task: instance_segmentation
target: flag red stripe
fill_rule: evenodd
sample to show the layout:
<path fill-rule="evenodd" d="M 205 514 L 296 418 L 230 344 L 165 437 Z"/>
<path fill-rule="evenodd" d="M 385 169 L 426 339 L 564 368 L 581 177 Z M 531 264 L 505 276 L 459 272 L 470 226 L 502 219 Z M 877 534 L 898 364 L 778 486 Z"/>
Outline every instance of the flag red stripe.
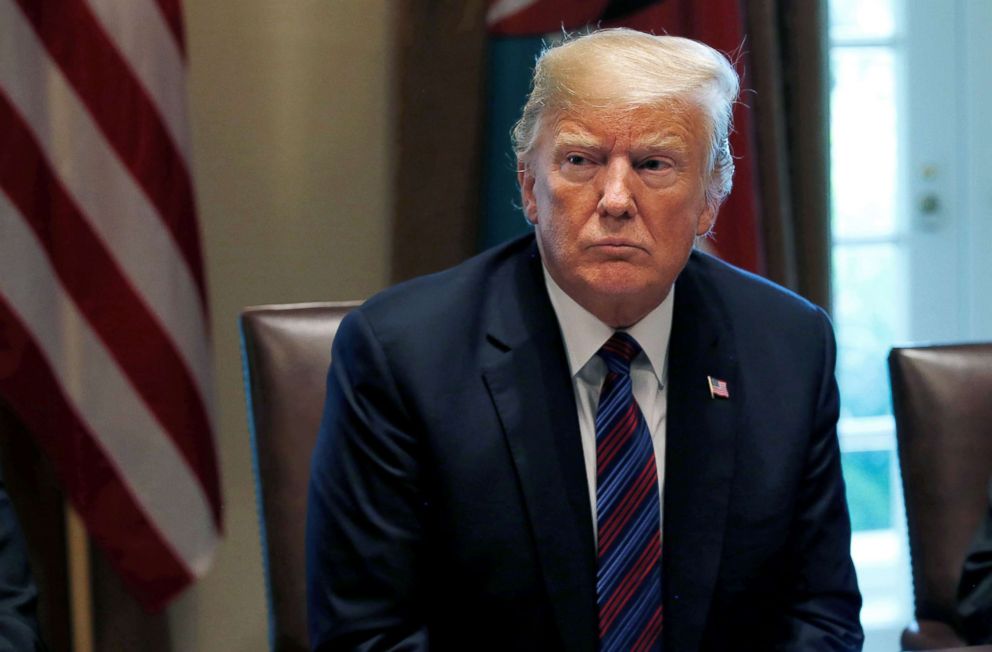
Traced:
<path fill-rule="evenodd" d="M 145 514 L 119 476 L 118 472 L 67 400 L 47 361 L 32 339 L 29 331 L 0 294 L 0 328 L 4 346 L 0 347 L 0 393 L 53 462 L 68 496 L 86 524 L 91 536 L 107 553 L 112 563 L 146 608 L 156 610 L 163 606 L 192 580 L 192 576 L 166 543 L 153 522 Z"/>
<path fill-rule="evenodd" d="M 202 435 L 211 431 L 203 400 L 172 342 L 112 259 L 48 165 L 27 126 L 4 95 L 0 92 L 0 131 L 5 137 L 4 153 L 18 153 L 0 157 L 0 184 L 44 247 L 61 282 L 157 419 L 168 433 L 200 481 L 210 501 L 215 520 L 220 524 L 220 493 L 215 452 L 211 441 Z"/>
<path fill-rule="evenodd" d="M 179 0 L 155 0 L 174 38 L 181 53 L 185 56 L 186 52 L 185 35 L 182 18 L 182 11 Z"/>
<path fill-rule="evenodd" d="M 605 0 L 572 0 L 566 3 L 541 0 L 507 16 L 495 23 L 487 26 L 488 32 L 493 35 L 508 35 L 512 36 L 535 35 L 539 36 L 549 33 L 576 29 L 596 20 L 603 12 L 609 2 Z"/>
<path fill-rule="evenodd" d="M 202 306 L 206 310 L 204 274 L 190 178 L 182 156 L 163 125 L 157 109 L 133 74 L 130 67 L 107 36 L 89 9 L 79 0 L 64 0 L 58 3 L 38 3 L 31 0 L 16 0 L 32 24 L 50 54 L 80 97 L 107 139 L 157 210 L 164 224 L 176 242 L 197 284 Z"/>
<path fill-rule="evenodd" d="M 697 39 L 730 55 L 741 51 L 737 68 L 741 78 L 741 88 L 745 90 L 745 101 L 736 103 L 733 110 L 734 128 L 728 136 L 735 159 L 734 188 L 721 209 L 715 228 L 715 248 L 722 259 L 755 273 L 764 274 L 766 269 L 759 207 L 758 182 L 761 171 L 756 168 L 756 140 L 752 122 L 753 113 L 746 105 L 746 91 L 752 83 L 747 76 L 747 53 L 745 39 L 745 4 L 737 0 L 711 0 L 706 3 L 680 2 L 684 23 L 680 26 L 668 26 L 671 33 Z"/>

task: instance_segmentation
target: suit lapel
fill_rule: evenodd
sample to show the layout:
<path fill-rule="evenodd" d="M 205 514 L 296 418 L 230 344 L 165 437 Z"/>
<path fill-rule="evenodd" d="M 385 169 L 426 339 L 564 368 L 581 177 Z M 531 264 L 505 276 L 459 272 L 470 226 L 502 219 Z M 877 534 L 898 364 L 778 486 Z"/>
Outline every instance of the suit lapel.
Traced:
<path fill-rule="evenodd" d="M 737 425 L 737 406 L 742 398 L 729 322 L 722 308 L 722 303 L 696 262 L 692 259 L 677 281 L 672 332 L 669 353 L 669 375 L 664 496 L 663 569 L 665 601 L 665 642 L 669 649 L 698 650 L 709 609 L 724 543 L 724 535 L 734 468 Z M 707 376 L 726 381 L 730 399 L 711 398 Z"/>
<path fill-rule="evenodd" d="M 566 357 L 556 318 L 546 294 L 535 247 L 527 258 L 511 269 L 512 281 L 497 286 L 510 295 L 492 297 L 488 343 L 494 349 L 492 361 L 482 372 L 499 418 L 516 468 L 545 583 L 565 650 L 595 650 L 597 646 L 595 580 L 596 566 L 591 513 L 575 403 Z"/>
<path fill-rule="evenodd" d="M 487 340 L 493 354 L 482 372 L 516 467 L 546 587 L 565 649 L 593 651 L 598 645 L 595 584 L 596 560 L 591 514 L 573 391 L 563 344 L 555 316 L 544 289 L 536 247 L 510 269 L 511 281 L 497 284 L 490 306 Z M 665 639 L 668 649 L 694 650 L 699 648 L 716 580 L 722 550 L 734 467 L 738 412 L 736 407 L 742 397 L 730 327 L 718 295 L 693 259 L 677 280 L 670 350 L 664 497 L 664 549 Z M 727 381 L 730 399 L 711 399 L 706 376 Z"/>

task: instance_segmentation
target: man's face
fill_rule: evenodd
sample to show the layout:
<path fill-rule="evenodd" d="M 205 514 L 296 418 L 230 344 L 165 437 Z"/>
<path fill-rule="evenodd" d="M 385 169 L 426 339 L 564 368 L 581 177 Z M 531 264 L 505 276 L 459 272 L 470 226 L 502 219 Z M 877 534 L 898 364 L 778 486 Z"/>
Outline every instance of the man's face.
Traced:
<path fill-rule="evenodd" d="M 707 233 L 716 217 L 705 201 L 704 173 L 707 144 L 705 122 L 701 111 L 693 106 L 667 108 L 647 107 L 623 111 L 595 109 L 568 112 L 542 123 L 538 141 L 518 175 L 526 216 L 533 223 L 544 263 L 555 282 L 578 303 L 614 328 L 633 324 L 663 300 L 686 262 L 696 236 Z"/>

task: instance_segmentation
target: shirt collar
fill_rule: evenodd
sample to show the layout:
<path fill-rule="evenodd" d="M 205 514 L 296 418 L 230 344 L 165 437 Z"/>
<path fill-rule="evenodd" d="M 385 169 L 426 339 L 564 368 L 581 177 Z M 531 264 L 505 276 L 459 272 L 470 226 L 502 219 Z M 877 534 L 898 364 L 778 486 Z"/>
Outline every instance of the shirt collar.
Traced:
<path fill-rule="evenodd" d="M 614 329 L 601 321 L 571 298 L 554 280 L 542 264 L 546 287 L 563 336 L 571 375 L 575 377 L 614 333 Z M 667 352 L 672 323 L 675 289 L 673 285 L 666 298 L 642 319 L 626 330 L 640 345 L 661 387 L 665 387 Z"/>

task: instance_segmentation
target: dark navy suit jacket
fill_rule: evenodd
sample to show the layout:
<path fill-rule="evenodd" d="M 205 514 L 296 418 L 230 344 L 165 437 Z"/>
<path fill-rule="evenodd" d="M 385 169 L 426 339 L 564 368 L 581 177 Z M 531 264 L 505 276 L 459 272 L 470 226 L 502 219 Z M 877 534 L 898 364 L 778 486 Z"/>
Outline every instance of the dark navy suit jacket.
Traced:
<path fill-rule="evenodd" d="M 324 416 L 313 458 L 308 523 L 308 602 L 311 639 L 314 649 L 597 650 L 596 555 L 575 400 L 559 326 L 547 295 L 532 235 L 483 254 L 451 270 L 403 284 L 376 296 L 346 318 L 335 340 Z M 663 538 L 664 632 L 666 650 L 860 650 L 859 594 L 849 554 L 850 530 L 835 431 L 838 408 L 832 330 L 824 312 L 794 295 L 698 252 L 676 281 L 673 326 L 670 343 Z M 707 375 L 727 381 L 730 400 L 710 398 Z"/>
<path fill-rule="evenodd" d="M 976 534 L 968 555 L 965 561 L 958 589 L 957 615 L 962 629 L 969 644 L 983 644 L 992 643 L 992 482 L 989 482 L 989 506 L 985 517 Z"/>
<path fill-rule="evenodd" d="M 0 652 L 26 652 L 45 649 L 41 642 L 35 613 L 36 609 L 37 594 L 29 569 L 27 552 L 14 509 L 6 492 L 2 479 L 0 479 Z"/>

